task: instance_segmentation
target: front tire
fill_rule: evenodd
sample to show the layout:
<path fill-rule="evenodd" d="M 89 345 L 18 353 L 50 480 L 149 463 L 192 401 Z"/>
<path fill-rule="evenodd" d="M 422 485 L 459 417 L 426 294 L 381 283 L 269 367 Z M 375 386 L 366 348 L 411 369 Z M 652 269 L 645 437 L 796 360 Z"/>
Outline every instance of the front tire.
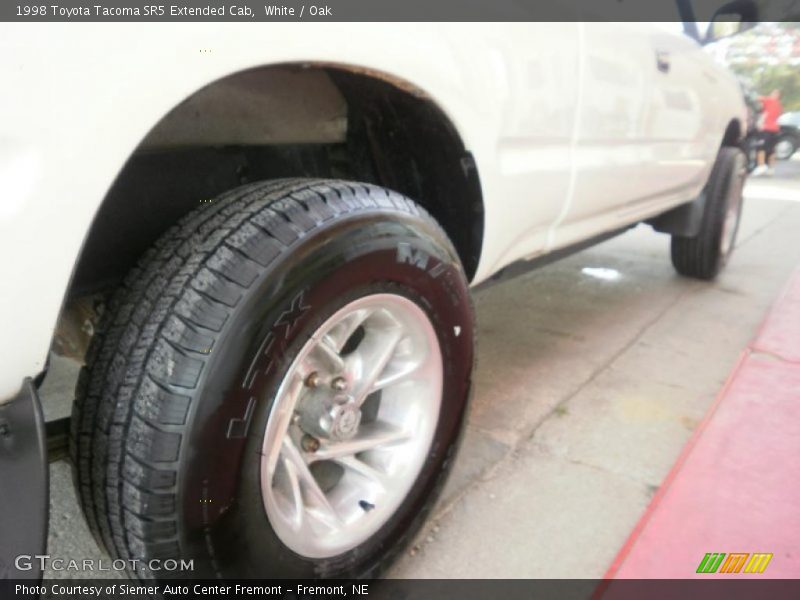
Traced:
<path fill-rule="evenodd" d="M 674 268 L 682 275 L 710 281 L 717 275 L 729 259 L 733 251 L 740 221 L 743 202 L 742 193 L 746 172 L 746 159 L 741 149 L 730 147 L 722 147 L 719 152 L 704 191 L 705 197 L 705 205 L 699 233 L 693 237 L 673 235 L 671 241 L 671 258 Z"/>
<path fill-rule="evenodd" d="M 92 344 L 79 382 L 72 424 L 72 454 L 76 487 L 91 531 L 113 558 L 136 559 L 142 568 L 134 574 L 142 579 L 199 578 L 365 577 L 379 574 L 421 525 L 449 471 L 464 422 L 473 365 L 473 318 L 466 278 L 455 251 L 441 228 L 419 207 L 399 194 L 374 186 L 333 181 L 294 180 L 252 184 L 223 195 L 170 229 L 132 272 L 116 294 Z M 166 573 L 148 570 L 151 559 L 193 559 L 194 571 Z M 382 446 L 364 446 L 386 431 L 398 434 Z M 354 451 L 345 460 L 319 460 L 346 447 Z M 306 526 L 299 536 L 291 531 L 292 519 Z M 354 315 L 364 318 L 352 327 L 341 325 Z M 339 528 L 339 536 L 329 535 L 333 523 Z"/>

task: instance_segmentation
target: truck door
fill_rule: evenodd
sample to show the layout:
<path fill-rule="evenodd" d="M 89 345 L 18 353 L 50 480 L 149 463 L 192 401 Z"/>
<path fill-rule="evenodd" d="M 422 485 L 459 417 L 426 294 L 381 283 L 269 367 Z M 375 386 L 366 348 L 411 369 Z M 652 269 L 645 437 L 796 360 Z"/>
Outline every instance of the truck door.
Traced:
<path fill-rule="evenodd" d="M 696 43 L 681 33 L 680 24 L 622 23 L 597 22 L 584 24 L 584 36 L 577 144 L 575 151 L 575 179 L 568 207 L 553 233 L 550 247 L 559 247 L 651 216 L 689 199 L 707 175 L 707 166 L 716 149 L 708 133 L 714 129 L 703 109 L 709 104 L 701 96 L 708 86 L 709 69 L 702 67 L 708 60 Z"/>
<path fill-rule="evenodd" d="M 574 154 L 575 177 L 571 196 L 551 241 L 552 247 L 560 247 L 612 228 L 618 219 L 615 215 L 619 208 L 638 201 L 650 192 L 649 177 L 653 159 L 646 132 L 648 115 L 657 67 L 648 35 L 639 23 L 615 23 L 594 22 L 583 24 L 584 43 L 581 64 L 581 84 L 579 95 L 577 143 Z"/>
<path fill-rule="evenodd" d="M 577 102 L 579 49 L 579 22 L 548 23 L 481 24 L 475 27 L 475 34 L 470 44 L 452 44 L 458 60 L 475 66 L 466 77 L 470 78 L 475 101 L 485 105 L 485 119 L 483 123 L 490 149 L 482 158 L 481 177 L 485 197 L 498 199 L 487 205 L 483 255 L 490 258 L 485 266 L 486 271 L 492 272 L 517 259 L 531 257 L 544 251 L 549 230 L 560 214 L 567 199 L 572 163 L 572 149 Z"/>

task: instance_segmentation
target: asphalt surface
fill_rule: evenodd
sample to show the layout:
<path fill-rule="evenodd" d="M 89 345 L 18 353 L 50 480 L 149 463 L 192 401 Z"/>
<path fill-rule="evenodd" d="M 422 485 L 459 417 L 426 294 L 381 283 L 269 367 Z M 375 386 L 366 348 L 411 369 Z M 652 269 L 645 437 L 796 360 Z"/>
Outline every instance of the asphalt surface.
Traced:
<path fill-rule="evenodd" d="M 461 454 L 442 497 L 422 533 L 389 573 L 390 577 L 494 578 L 517 577 L 566 578 L 602 576 L 662 481 L 792 270 L 800 263 L 800 162 L 780 163 L 776 177 L 750 180 L 736 252 L 724 273 L 712 284 L 677 277 L 668 261 L 669 239 L 645 226 L 532 273 L 476 294 L 479 343 L 476 391 Z M 51 523 L 48 554 L 55 557 L 97 560 L 104 556 L 90 536 L 77 506 L 67 462 L 51 464 Z M 56 357 L 42 393 L 48 418 L 66 413 L 73 390 L 76 364 Z M 48 570 L 46 577 L 73 577 L 76 573 Z M 119 577 L 113 572 L 94 572 L 95 577 Z"/>

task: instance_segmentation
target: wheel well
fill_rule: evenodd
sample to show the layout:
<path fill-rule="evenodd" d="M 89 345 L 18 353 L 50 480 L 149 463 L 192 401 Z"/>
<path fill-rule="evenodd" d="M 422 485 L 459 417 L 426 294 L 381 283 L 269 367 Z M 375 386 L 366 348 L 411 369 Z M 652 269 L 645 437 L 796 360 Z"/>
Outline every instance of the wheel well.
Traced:
<path fill-rule="evenodd" d="M 480 255 L 483 232 L 483 205 L 476 165 L 450 120 L 429 96 L 407 83 L 376 72 L 337 65 L 293 64 L 252 69 L 218 80 L 184 100 L 158 122 L 128 159 L 99 208 L 78 261 L 68 297 L 74 298 L 112 288 L 164 231 L 200 203 L 248 181 L 284 177 L 317 177 L 351 179 L 379 184 L 400 192 L 419 202 L 437 219 L 453 241 L 469 278 L 474 275 Z"/>
<path fill-rule="evenodd" d="M 725 131 L 721 145 L 722 146 L 736 147 L 740 145 L 742 140 L 742 130 L 741 125 L 738 119 L 732 119 L 729 123 Z"/>

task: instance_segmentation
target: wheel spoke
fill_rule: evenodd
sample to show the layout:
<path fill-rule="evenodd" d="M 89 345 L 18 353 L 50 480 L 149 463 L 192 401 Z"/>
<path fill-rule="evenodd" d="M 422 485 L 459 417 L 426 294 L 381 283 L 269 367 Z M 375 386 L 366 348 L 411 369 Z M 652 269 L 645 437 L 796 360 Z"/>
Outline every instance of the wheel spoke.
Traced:
<path fill-rule="evenodd" d="M 343 359 L 340 355 L 335 342 L 330 336 L 324 334 L 318 341 L 315 350 L 326 361 L 333 372 L 341 372 L 345 369 L 345 364 Z"/>
<path fill-rule="evenodd" d="M 287 432 L 296 407 L 301 394 L 304 388 L 304 383 L 302 378 L 297 373 L 286 391 L 281 397 L 276 399 L 276 409 L 274 417 L 277 421 L 275 425 L 275 431 L 277 436 L 285 436 L 284 440 L 289 438 Z M 269 473 L 270 480 L 274 475 L 274 471 L 277 464 L 278 458 L 281 453 L 281 445 L 272 446 L 270 456 L 266 457 L 270 466 Z"/>
<path fill-rule="evenodd" d="M 296 469 L 293 463 L 284 457 L 282 461 L 287 474 L 289 481 L 291 495 L 291 499 L 294 509 L 294 514 L 293 525 L 296 530 L 299 530 L 303 524 L 304 505 L 298 477 Z"/>
<path fill-rule="evenodd" d="M 335 462 L 357 474 L 372 483 L 378 485 L 383 492 L 387 488 L 386 475 L 363 461 L 354 456 L 345 456 L 334 459 Z"/>
<path fill-rule="evenodd" d="M 307 459 L 311 462 L 322 460 L 332 460 L 355 455 L 359 453 L 401 443 L 411 439 L 411 434 L 404 430 L 399 428 L 381 424 L 372 423 L 362 425 L 357 436 L 349 440 L 332 443 L 323 443 L 317 451 L 306 455 Z"/>
<path fill-rule="evenodd" d="M 301 374 L 297 373 L 291 383 L 284 396 L 279 400 L 281 407 L 280 415 L 281 419 L 280 424 L 288 427 L 291 418 L 304 387 L 304 382 Z M 284 427 L 282 431 L 286 429 Z"/>
<path fill-rule="evenodd" d="M 390 363 L 378 379 L 376 379 L 370 392 L 372 393 L 405 380 L 419 371 L 423 364 L 423 360 L 415 360 L 411 361 L 406 361 L 401 364 L 393 368 Z"/>
<path fill-rule="evenodd" d="M 344 320 L 340 322 L 327 333 L 325 337 L 329 339 L 339 354 L 346 343 L 355 332 L 372 313 L 371 309 L 359 309 L 347 316 Z"/>
<path fill-rule="evenodd" d="M 404 338 L 404 330 L 399 327 L 392 327 L 391 329 L 375 334 L 364 340 L 359 348 L 358 353 L 363 365 L 363 370 L 356 387 L 353 391 L 353 399 L 358 406 L 362 405 L 366 398 L 374 389 L 376 383 L 383 373 L 394 354 L 398 344 Z"/>
<path fill-rule="evenodd" d="M 310 501 L 315 505 L 310 507 L 302 503 L 306 513 L 316 518 L 332 528 L 339 528 L 342 524 L 341 519 L 329 502 L 327 497 L 318 484 L 308 467 L 300 452 L 288 436 L 285 436 L 282 446 L 282 454 L 285 460 L 291 464 L 295 471 L 299 485 L 305 492 Z"/>

